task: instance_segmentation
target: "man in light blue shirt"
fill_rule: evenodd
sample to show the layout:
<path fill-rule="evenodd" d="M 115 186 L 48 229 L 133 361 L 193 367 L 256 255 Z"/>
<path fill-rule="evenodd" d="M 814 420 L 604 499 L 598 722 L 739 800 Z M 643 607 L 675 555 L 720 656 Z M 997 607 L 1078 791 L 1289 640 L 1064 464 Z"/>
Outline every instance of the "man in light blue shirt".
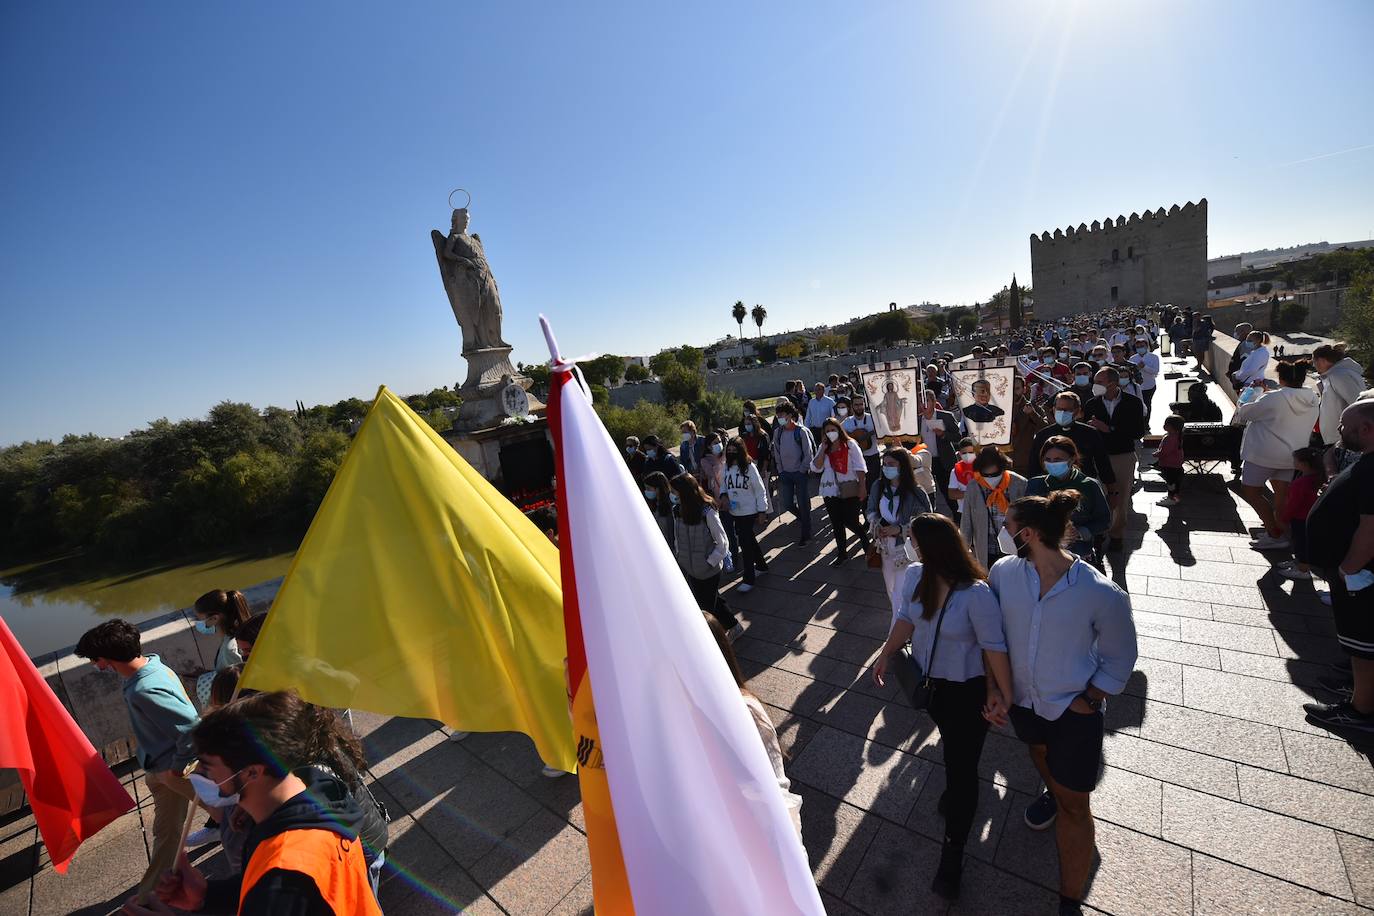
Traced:
<path fill-rule="evenodd" d="M 1129 597 L 1098 571 L 1060 546 L 1080 495 L 1074 490 L 1059 490 L 1045 497 L 1025 497 L 1012 503 L 998 540 L 1005 557 L 990 570 L 989 584 L 999 600 L 1012 672 L 1011 721 L 1048 789 L 1025 810 L 1026 824 L 1040 831 L 1055 823 L 1060 867 L 1060 913 L 1076 913 L 1090 873 L 1095 845 L 1090 793 L 1096 787 L 1102 759 L 1104 699 L 1123 691 L 1138 655 Z"/>
<path fill-rule="evenodd" d="M 813 441 L 821 442 L 821 428 L 826 419 L 835 416 L 836 401 L 826 393 L 826 387 L 823 383 L 817 382 L 814 387 L 814 392 L 813 396 L 806 406 L 805 425 L 812 433 Z"/>

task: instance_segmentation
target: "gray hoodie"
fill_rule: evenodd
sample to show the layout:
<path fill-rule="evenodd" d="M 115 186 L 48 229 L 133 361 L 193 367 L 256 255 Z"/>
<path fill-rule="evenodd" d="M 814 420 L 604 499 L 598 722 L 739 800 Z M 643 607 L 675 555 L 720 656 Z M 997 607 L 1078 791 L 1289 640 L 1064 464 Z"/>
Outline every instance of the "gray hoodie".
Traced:
<path fill-rule="evenodd" d="M 1322 376 L 1317 386 L 1320 397 L 1320 423 L 1322 439 L 1326 445 L 1336 444 L 1339 439 L 1337 430 L 1342 412 L 1351 403 L 1358 399 L 1365 384 L 1362 367 L 1353 359 L 1347 357 L 1332 366 L 1330 370 Z"/>

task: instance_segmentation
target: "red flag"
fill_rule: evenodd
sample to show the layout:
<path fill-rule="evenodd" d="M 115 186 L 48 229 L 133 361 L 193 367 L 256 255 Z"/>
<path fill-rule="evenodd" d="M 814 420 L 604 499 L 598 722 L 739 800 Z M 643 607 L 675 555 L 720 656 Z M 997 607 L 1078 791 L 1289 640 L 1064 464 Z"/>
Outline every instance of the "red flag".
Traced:
<path fill-rule="evenodd" d="M 0 767 L 17 769 L 56 872 L 64 873 L 79 844 L 134 807 L 135 803 L 54 694 L 5 623 L 0 618 Z"/>

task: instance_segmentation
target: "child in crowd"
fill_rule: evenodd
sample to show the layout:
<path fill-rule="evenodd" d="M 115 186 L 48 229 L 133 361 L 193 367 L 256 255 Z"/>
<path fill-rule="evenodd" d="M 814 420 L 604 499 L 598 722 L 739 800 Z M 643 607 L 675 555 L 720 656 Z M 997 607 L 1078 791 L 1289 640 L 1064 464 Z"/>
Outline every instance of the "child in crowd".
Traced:
<path fill-rule="evenodd" d="M 1184 422 L 1182 417 L 1175 414 L 1166 418 L 1164 422 L 1165 435 L 1154 455 L 1156 466 L 1167 485 L 1167 495 L 1156 504 L 1171 509 L 1179 504 L 1183 471 L 1184 455 L 1182 441 Z"/>
<path fill-rule="evenodd" d="M 1279 521 L 1290 527 L 1290 538 L 1295 560 L 1281 562 L 1277 568 L 1280 575 L 1293 580 L 1312 580 L 1307 551 L 1306 519 L 1327 479 L 1321 450 L 1309 446 L 1296 450 L 1293 454 L 1296 475 L 1288 490 L 1287 497 Z"/>

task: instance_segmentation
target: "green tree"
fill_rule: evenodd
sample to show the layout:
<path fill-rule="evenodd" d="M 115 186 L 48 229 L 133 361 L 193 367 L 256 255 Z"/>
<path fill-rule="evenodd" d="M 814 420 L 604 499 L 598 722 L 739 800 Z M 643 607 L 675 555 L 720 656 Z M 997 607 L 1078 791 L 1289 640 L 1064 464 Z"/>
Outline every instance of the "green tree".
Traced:
<path fill-rule="evenodd" d="M 744 357 L 743 336 L 743 322 L 747 314 L 747 310 L 742 300 L 737 300 L 732 309 L 732 315 L 736 321 L 739 328 L 740 354 L 740 359 L 742 363 Z"/>
<path fill-rule="evenodd" d="M 667 405 L 641 399 L 633 408 L 625 408 L 608 404 L 596 405 L 595 409 L 612 440 L 619 446 L 630 436 L 643 437 L 647 435 L 656 435 L 663 441 L 671 443 L 677 440 L 682 417 L 673 414 Z"/>
<path fill-rule="evenodd" d="M 653 374 L 661 378 L 672 368 L 682 365 L 678 362 L 676 352 L 672 350 L 666 350 L 650 358 L 650 368 Z"/>
<path fill-rule="evenodd" d="M 1269 295 L 1273 289 L 1273 284 L 1269 281 L 1263 281 L 1258 284 L 1257 290 L 1260 295 Z"/>
<path fill-rule="evenodd" d="M 737 425 L 743 415 L 743 400 L 728 388 L 705 391 L 692 407 L 691 414 L 700 431 L 718 428 L 730 429 Z"/>
<path fill-rule="evenodd" d="M 837 353 L 845 349 L 847 345 L 847 336 L 831 332 L 820 336 L 817 340 L 817 347 L 818 351 L 827 351 L 833 354 Z"/>
<path fill-rule="evenodd" d="M 760 304 L 756 304 L 751 311 L 751 316 L 757 328 L 756 337 L 761 337 L 761 329 L 767 317 L 767 309 Z"/>
<path fill-rule="evenodd" d="M 918 320 L 911 323 L 911 339 L 924 344 L 934 340 L 939 334 L 938 328 L 931 322 L 927 320 Z"/>
<path fill-rule="evenodd" d="M 693 346 L 685 344 L 678 347 L 675 352 L 675 359 L 682 367 L 694 372 L 699 372 L 703 364 L 703 351 Z"/>
<path fill-rule="evenodd" d="M 975 315 L 966 313 L 960 316 L 958 320 L 958 329 L 960 333 L 965 335 L 974 333 L 979 328 L 979 318 Z"/>
<path fill-rule="evenodd" d="M 859 323 L 850 331 L 849 340 L 851 344 L 860 346 L 880 342 L 888 346 L 897 341 L 912 339 L 912 318 L 906 310 L 897 310 L 883 313 Z"/>
<path fill-rule="evenodd" d="M 632 363 L 625 367 L 624 377 L 627 382 L 640 382 L 648 379 L 650 374 L 648 370 L 643 365 L 636 363 Z"/>
<path fill-rule="evenodd" d="M 936 311 L 929 316 L 926 320 L 937 329 L 937 333 L 945 333 L 948 325 L 949 316 L 943 311 Z"/>
<path fill-rule="evenodd" d="M 519 363 L 516 368 L 521 374 L 531 379 L 534 393 L 541 397 L 548 393 L 550 381 L 550 371 L 547 363 L 539 363 L 531 364 Z"/>
<path fill-rule="evenodd" d="M 436 407 L 422 414 L 422 418 L 434 431 L 442 433 L 452 428 L 452 421 L 442 408 Z"/>
<path fill-rule="evenodd" d="M 1341 303 L 1341 321 L 1338 331 L 1339 336 L 1345 340 L 1355 359 L 1365 367 L 1374 366 L 1374 269 L 1367 269 L 1354 275 Z"/>
<path fill-rule="evenodd" d="M 1277 327 L 1285 331 L 1300 331 L 1308 317 L 1309 311 L 1308 307 L 1296 301 L 1288 301 L 1282 303 L 1279 308 L 1278 321 Z"/>
<path fill-rule="evenodd" d="M 665 402 L 690 405 L 698 402 L 704 391 L 704 383 L 700 375 L 679 365 L 671 368 L 660 378 Z"/>
<path fill-rule="evenodd" d="M 801 356 L 805 351 L 805 343 L 799 337 L 784 343 L 776 347 L 776 354 L 780 359 L 789 360 L 795 359 Z"/>
<path fill-rule="evenodd" d="M 779 357 L 777 345 L 769 342 L 758 342 L 755 347 L 757 355 L 762 362 L 766 364 L 776 362 Z"/>
<path fill-rule="evenodd" d="M 624 369 L 624 361 L 622 357 L 611 354 L 604 354 L 592 360 L 579 364 L 581 371 L 589 384 L 608 386 L 619 382 Z"/>
<path fill-rule="evenodd" d="M 1016 281 L 1015 275 L 1013 275 L 1009 296 L 1009 317 L 1011 329 L 1019 329 L 1023 323 L 1021 291 Z"/>

